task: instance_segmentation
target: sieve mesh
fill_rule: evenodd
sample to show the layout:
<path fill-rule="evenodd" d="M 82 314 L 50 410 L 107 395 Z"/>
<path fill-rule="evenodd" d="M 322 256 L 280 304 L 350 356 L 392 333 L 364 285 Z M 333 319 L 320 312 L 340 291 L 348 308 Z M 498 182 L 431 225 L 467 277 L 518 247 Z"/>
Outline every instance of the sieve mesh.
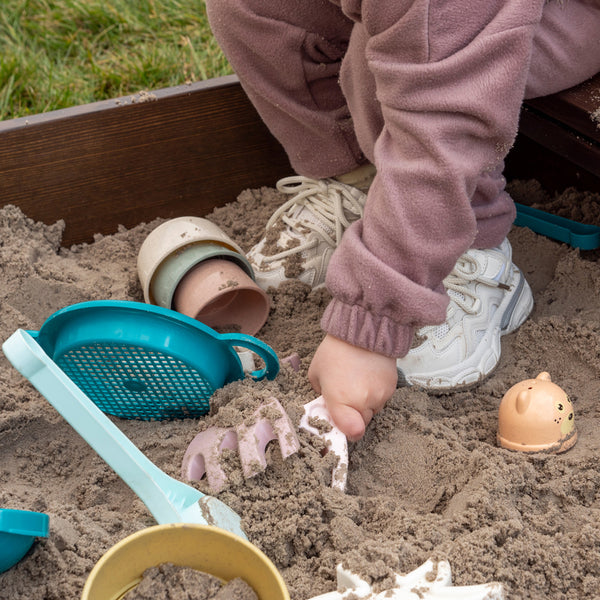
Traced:
<path fill-rule="evenodd" d="M 74 347 L 54 359 L 56 363 L 78 387 L 82 389 L 99 408 L 105 412 L 122 418 L 148 420 L 188 418 L 197 418 L 209 412 L 209 399 L 215 391 L 210 383 L 196 370 L 180 360 L 162 352 L 128 344 L 114 343 L 93 343 Z"/>

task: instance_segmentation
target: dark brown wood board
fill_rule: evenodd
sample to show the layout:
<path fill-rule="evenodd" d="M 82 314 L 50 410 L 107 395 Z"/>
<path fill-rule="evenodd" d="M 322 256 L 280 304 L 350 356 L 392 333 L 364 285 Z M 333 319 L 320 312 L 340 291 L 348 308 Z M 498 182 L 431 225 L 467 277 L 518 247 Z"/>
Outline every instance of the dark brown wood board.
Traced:
<path fill-rule="evenodd" d="M 235 199 L 243 189 L 274 185 L 277 178 L 293 173 L 284 151 L 265 126 L 247 98 L 235 75 L 202 82 L 0 122 L 0 205 L 15 204 L 29 217 L 50 224 L 62 218 L 66 221 L 63 245 L 91 241 L 95 233 L 113 234 L 120 225 L 128 227 L 159 217 L 170 218 L 188 214 L 200 216 Z M 573 185 L 600 192 L 600 128 L 591 116 L 600 106 L 600 80 L 600 75 L 585 84 L 550 97 L 526 102 L 523 107 L 518 140 L 507 161 L 508 177 L 535 178 L 548 188 L 559 189 Z"/>
<path fill-rule="evenodd" d="M 67 245 L 90 240 L 94 233 L 114 233 L 119 225 L 130 227 L 158 216 L 170 218 L 187 214 L 204 215 L 213 208 L 234 200 L 242 189 L 274 184 L 275 179 L 291 172 L 285 153 L 265 127 L 234 77 L 229 76 L 200 83 L 75 107 L 0 123 L 0 205 L 15 204 L 29 217 L 48 223 L 64 218 L 66 226 L 63 242 Z"/>

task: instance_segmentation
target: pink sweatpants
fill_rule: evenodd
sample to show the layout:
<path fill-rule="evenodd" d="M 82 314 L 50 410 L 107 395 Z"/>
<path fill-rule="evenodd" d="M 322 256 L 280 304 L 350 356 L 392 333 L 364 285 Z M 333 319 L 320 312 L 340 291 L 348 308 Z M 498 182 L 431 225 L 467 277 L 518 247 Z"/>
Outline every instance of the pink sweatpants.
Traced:
<path fill-rule="evenodd" d="M 368 196 L 364 218 L 347 231 L 329 266 L 327 284 L 334 297 L 322 323 L 327 332 L 351 343 L 393 356 L 403 356 L 408 350 L 414 327 L 444 321 L 447 300 L 440 283 L 468 247 L 494 247 L 505 237 L 514 219 L 514 204 L 504 190 L 503 161 L 515 139 L 522 99 L 554 93 L 585 80 L 600 70 L 600 1 L 594 0 L 489 0 L 485 2 L 426 0 L 207 0 L 208 15 L 215 35 L 261 117 L 286 150 L 296 173 L 317 178 L 342 174 L 369 160 L 378 170 Z"/>

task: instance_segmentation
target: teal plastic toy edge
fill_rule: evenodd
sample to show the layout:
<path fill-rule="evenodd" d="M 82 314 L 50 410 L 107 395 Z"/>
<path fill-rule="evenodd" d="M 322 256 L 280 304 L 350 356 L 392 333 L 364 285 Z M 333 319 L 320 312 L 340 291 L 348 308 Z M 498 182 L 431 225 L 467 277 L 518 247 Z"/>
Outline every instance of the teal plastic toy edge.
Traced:
<path fill-rule="evenodd" d="M 36 537 L 47 537 L 49 530 L 49 516 L 44 513 L 15 509 L 1 508 L 0 513 L 0 573 L 7 571 L 23 559 L 33 544 Z"/>
<path fill-rule="evenodd" d="M 0 508 L 0 532 L 37 537 L 47 537 L 49 529 L 49 516 L 44 513 L 15 509 Z"/>
<path fill-rule="evenodd" d="M 223 343 L 230 347 L 232 351 L 231 359 L 236 363 L 240 377 L 244 375 L 238 354 L 232 349 L 237 346 L 249 349 L 256 353 L 264 362 L 264 368 L 250 373 L 255 380 L 266 378 L 270 381 L 276 377 L 280 369 L 280 364 L 276 353 L 269 345 L 256 337 L 240 333 L 231 333 L 221 334 L 199 321 L 170 309 L 133 301 L 117 300 L 94 300 L 71 305 L 58 310 L 47 319 L 38 332 L 31 330 L 26 331 L 33 337 L 44 336 L 46 329 L 52 330 L 59 326 L 64 320 L 68 320 L 71 314 L 87 310 L 118 309 L 130 312 L 134 324 L 136 314 L 148 314 L 154 317 L 165 319 L 169 322 L 178 323 L 201 334 L 210 336 L 217 343 Z M 237 377 L 227 377 L 226 383 L 233 381 Z M 50 333 L 51 339 L 54 334 Z"/>
<path fill-rule="evenodd" d="M 585 250 L 592 250 L 600 247 L 600 227 L 581 223 L 515 202 L 517 213 L 514 225 L 528 228 L 535 232 L 555 240 L 563 242 L 573 247 Z"/>

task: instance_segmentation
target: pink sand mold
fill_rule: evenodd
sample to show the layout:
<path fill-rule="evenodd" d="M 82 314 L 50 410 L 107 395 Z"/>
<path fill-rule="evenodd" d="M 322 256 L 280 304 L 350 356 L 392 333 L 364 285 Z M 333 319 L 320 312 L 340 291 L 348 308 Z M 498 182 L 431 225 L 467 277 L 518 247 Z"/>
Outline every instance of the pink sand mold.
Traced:
<path fill-rule="evenodd" d="M 351 571 L 344 569 L 340 564 L 337 568 L 337 586 L 340 591 L 330 592 L 314 597 L 310 600 L 356 600 L 360 599 L 377 600 L 414 600 L 419 599 L 442 600 L 504 600 L 506 596 L 502 584 L 495 582 L 477 585 L 452 587 L 451 568 L 447 561 L 434 561 L 429 559 L 418 568 L 404 576 L 396 574 L 393 586 L 379 593 L 373 592 L 370 584 Z"/>
<path fill-rule="evenodd" d="M 301 361 L 298 353 L 295 352 L 280 360 L 280 365 L 286 364 L 290 365 L 290 366 L 295 372 L 299 371 L 301 365 Z"/>
<path fill-rule="evenodd" d="M 319 437 L 325 441 L 329 451 L 337 456 L 338 461 L 332 472 L 332 487 L 344 492 L 346 488 L 349 458 L 348 460 L 348 445 L 346 436 L 336 427 L 328 411 L 323 397 L 319 396 L 318 398 L 304 405 L 304 413 L 300 422 L 300 427 L 305 430 Z M 325 427 L 317 427 L 319 421 L 324 422 Z"/>
<path fill-rule="evenodd" d="M 267 465 L 265 453 L 267 444 L 277 438 L 283 459 L 298 451 L 300 446 L 296 433 L 289 417 L 277 399 L 272 398 L 263 404 L 255 411 L 251 424 L 244 423 L 233 428 L 212 427 L 196 435 L 185 452 L 182 464 L 182 476 L 189 481 L 200 481 L 205 475 L 210 489 L 215 493 L 221 491 L 227 483 L 227 476 L 221 464 L 223 449 L 238 450 L 244 477 L 249 478 L 266 469 Z"/>

